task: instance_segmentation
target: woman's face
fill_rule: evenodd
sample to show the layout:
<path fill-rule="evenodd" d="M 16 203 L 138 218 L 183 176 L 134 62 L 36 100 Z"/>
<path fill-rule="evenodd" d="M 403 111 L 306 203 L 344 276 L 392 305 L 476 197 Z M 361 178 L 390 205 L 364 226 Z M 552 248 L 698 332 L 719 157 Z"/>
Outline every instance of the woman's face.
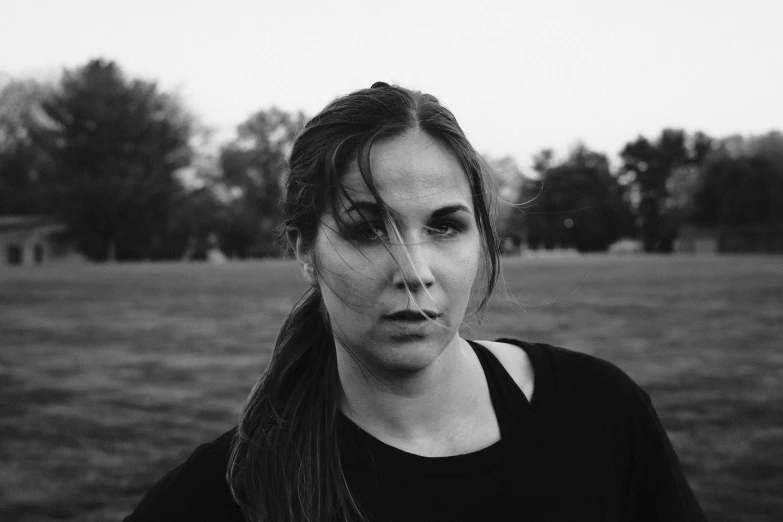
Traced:
<path fill-rule="evenodd" d="M 458 342 L 458 329 L 463 319 L 477 274 L 481 250 L 469 183 L 466 174 L 448 149 L 419 130 L 412 130 L 403 135 L 379 141 L 372 148 L 370 163 L 374 181 L 382 198 L 389 206 L 400 237 L 396 236 L 390 223 L 385 222 L 356 165 L 344 175 L 343 182 L 353 201 L 342 200 L 337 213 L 339 224 L 329 212 L 325 214 L 312 248 L 318 276 L 311 275 L 311 283 L 319 284 L 339 350 L 348 353 L 366 367 L 380 371 L 415 372 L 428 366 L 452 343 Z"/>

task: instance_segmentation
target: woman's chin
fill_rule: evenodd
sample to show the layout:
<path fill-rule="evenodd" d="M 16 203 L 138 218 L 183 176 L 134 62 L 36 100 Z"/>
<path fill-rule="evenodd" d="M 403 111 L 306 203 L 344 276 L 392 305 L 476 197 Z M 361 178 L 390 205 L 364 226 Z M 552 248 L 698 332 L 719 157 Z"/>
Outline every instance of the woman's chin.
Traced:
<path fill-rule="evenodd" d="M 405 336 L 396 336 L 390 337 L 388 342 L 384 343 L 380 350 L 375 355 L 375 365 L 380 366 L 379 370 L 395 374 L 414 374 L 430 368 L 442 355 L 448 346 L 448 341 L 438 336 L 415 334 Z"/>

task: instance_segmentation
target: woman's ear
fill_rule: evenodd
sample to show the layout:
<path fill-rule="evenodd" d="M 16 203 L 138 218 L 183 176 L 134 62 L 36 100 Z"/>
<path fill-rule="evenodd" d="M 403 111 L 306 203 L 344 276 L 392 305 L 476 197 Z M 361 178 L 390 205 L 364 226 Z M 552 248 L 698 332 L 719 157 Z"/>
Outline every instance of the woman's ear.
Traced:
<path fill-rule="evenodd" d="M 290 226 L 286 231 L 287 240 L 292 249 L 297 260 L 301 265 L 304 279 L 311 287 L 317 287 L 318 283 L 317 278 L 317 274 L 315 269 L 314 258 L 311 245 L 307 245 L 299 229 Z"/>

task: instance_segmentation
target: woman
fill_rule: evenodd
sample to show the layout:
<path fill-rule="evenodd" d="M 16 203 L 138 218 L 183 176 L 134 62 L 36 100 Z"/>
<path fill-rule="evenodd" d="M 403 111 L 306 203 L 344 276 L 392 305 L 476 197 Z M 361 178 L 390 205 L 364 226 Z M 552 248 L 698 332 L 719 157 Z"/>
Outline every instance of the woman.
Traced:
<path fill-rule="evenodd" d="M 467 311 L 480 311 L 489 300 L 499 269 L 489 187 L 481 159 L 468 142 L 452 114 L 432 96 L 381 83 L 372 86 L 335 100 L 307 124 L 292 149 L 285 205 L 284 235 L 310 289 L 282 325 L 269 367 L 252 392 L 237 428 L 199 449 L 183 464 L 164 477 L 126 520 L 231 520 L 264 521 L 387 520 L 704 520 L 647 395 L 616 367 L 587 355 L 517 340 L 467 341 L 458 334 Z"/>

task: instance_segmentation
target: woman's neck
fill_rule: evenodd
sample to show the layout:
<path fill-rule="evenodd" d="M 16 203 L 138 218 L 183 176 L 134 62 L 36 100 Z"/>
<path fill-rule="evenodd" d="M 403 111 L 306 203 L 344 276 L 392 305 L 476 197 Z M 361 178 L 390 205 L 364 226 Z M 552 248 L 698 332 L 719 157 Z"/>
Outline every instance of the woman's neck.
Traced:
<path fill-rule="evenodd" d="M 337 362 L 344 398 L 341 410 L 346 416 L 363 429 L 385 443 L 415 454 L 434 456 L 464 453 L 486 446 L 499 438 L 499 432 L 482 367 L 475 353 L 467 342 L 457 336 L 427 367 L 415 372 L 391 372 L 373 368 L 363 368 L 339 343 Z"/>

